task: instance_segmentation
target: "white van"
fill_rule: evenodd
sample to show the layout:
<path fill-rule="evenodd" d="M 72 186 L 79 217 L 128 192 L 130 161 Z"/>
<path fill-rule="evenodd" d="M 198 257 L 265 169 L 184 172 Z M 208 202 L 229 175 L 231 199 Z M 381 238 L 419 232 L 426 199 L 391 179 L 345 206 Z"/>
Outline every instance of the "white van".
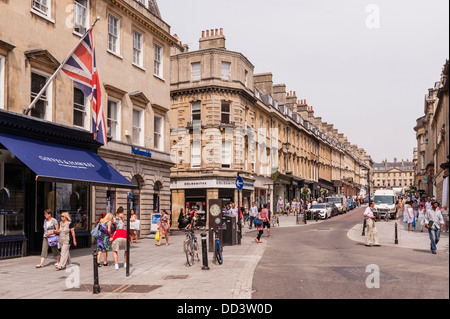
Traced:
<path fill-rule="evenodd" d="M 374 204 L 374 213 L 377 219 L 384 218 L 387 213 L 389 217 L 395 219 L 397 216 L 397 196 L 393 190 L 376 190 L 374 196 L 373 200 Z"/>

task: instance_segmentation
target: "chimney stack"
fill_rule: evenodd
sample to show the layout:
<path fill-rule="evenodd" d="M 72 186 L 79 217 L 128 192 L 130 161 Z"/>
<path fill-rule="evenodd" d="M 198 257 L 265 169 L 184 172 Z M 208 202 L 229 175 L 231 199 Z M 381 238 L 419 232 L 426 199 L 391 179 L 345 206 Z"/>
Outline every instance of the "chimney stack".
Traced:
<path fill-rule="evenodd" d="M 205 49 L 218 48 L 225 49 L 225 37 L 223 34 L 223 28 L 219 28 L 221 29 L 212 29 L 204 31 L 202 31 L 202 35 L 199 41 L 199 49 L 201 50 Z"/>

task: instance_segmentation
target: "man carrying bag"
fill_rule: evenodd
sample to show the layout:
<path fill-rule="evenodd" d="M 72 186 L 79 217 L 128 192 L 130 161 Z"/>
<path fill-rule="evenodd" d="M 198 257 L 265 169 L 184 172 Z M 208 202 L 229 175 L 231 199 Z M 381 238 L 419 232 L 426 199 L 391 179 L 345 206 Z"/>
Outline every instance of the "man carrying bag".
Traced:
<path fill-rule="evenodd" d="M 436 246 L 439 241 L 440 237 L 440 229 L 443 228 L 445 223 L 442 215 L 440 209 L 438 209 L 438 204 L 435 200 L 432 204 L 431 209 L 428 209 L 425 214 L 425 225 L 428 230 L 431 244 L 430 248 L 433 254 L 436 254 L 437 246 Z"/>

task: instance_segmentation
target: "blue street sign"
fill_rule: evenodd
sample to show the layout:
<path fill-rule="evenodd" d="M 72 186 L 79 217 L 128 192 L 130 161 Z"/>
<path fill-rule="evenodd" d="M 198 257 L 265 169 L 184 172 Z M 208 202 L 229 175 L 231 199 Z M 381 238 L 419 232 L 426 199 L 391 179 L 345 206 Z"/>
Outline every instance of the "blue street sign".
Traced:
<path fill-rule="evenodd" d="M 242 177 L 238 176 L 235 181 L 236 188 L 239 190 L 242 190 L 244 185 L 244 181 L 243 181 Z"/>

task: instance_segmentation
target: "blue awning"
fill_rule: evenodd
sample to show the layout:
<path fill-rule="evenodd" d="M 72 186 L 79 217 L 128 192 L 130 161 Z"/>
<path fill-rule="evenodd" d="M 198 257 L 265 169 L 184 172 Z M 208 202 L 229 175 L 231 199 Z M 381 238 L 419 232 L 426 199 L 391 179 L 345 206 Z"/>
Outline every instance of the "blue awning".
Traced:
<path fill-rule="evenodd" d="M 134 188 L 137 187 L 118 172 L 93 151 L 85 149 L 43 141 L 28 138 L 4 133 L 0 133 L 0 142 L 37 175 L 35 180 L 44 181 L 81 181 L 121 188 Z"/>

